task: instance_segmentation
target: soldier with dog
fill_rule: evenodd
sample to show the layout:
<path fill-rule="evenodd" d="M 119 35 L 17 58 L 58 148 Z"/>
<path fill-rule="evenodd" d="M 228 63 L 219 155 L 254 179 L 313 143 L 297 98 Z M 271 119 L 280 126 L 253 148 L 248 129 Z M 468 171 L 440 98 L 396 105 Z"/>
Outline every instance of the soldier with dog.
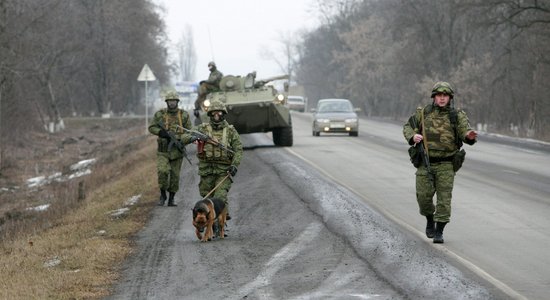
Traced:
<path fill-rule="evenodd" d="M 200 177 L 199 188 L 199 192 L 203 199 L 212 198 L 220 199 L 224 204 L 227 214 L 226 219 L 230 221 L 231 217 L 228 211 L 228 193 L 232 184 L 232 177 L 236 175 L 243 153 L 243 147 L 237 130 L 224 119 L 227 113 L 225 105 L 221 102 L 216 100 L 212 102 L 208 109 L 207 114 L 211 120 L 196 127 L 197 135 L 191 131 L 187 131 L 187 138 L 191 141 L 196 141 L 197 145 L 197 156 L 199 160 L 199 165 L 198 172 Z"/>

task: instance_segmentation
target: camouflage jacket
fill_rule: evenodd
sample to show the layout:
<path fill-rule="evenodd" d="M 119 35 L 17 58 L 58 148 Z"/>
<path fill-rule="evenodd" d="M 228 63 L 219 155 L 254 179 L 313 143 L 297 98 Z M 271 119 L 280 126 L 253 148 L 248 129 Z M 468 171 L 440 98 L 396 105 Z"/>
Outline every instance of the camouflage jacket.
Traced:
<path fill-rule="evenodd" d="M 161 123 L 163 124 L 165 129 L 175 134 L 176 138 L 184 144 L 188 144 L 190 138 L 184 134 L 183 130 L 179 129 L 179 126 L 191 129 L 191 123 L 189 113 L 181 109 L 177 108 L 172 110 L 165 108 L 156 112 L 148 129 L 150 133 L 158 136 L 161 129 Z M 164 138 L 159 137 L 157 140 L 159 153 L 164 153 L 170 157 L 170 159 L 175 159 L 182 158 L 183 155 L 175 146 L 168 150 L 169 140 Z"/>
<path fill-rule="evenodd" d="M 431 104 L 422 108 L 418 107 L 416 111 L 403 126 L 403 134 L 405 138 L 410 145 L 415 144 L 412 140 L 415 134 L 422 134 L 427 142 L 428 148 L 428 155 L 431 157 L 446 157 L 453 156 L 459 149 L 461 145 L 461 141 L 471 145 L 475 143 L 475 140 L 469 140 L 465 138 L 468 131 L 473 130 L 470 126 L 468 118 L 465 112 L 459 109 L 455 110 L 457 117 L 456 132 L 450 117 L 452 108 L 448 106 L 442 108 Z M 422 112 L 424 112 L 424 118 L 423 118 L 425 129 L 423 135 L 422 128 Z M 419 128 L 414 128 L 412 124 L 416 124 Z"/>
<path fill-rule="evenodd" d="M 211 72 L 208 78 L 205 82 L 211 85 L 213 85 L 217 87 L 219 87 L 219 85 L 223 76 L 223 74 L 219 71 L 216 69 L 212 71 Z"/>
<path fill-rule="evenodd" d="M 198 145 L 197 157 L 199 158 L 199 175 L 202 176 L 214 174 L 224 174 L 230 165 L 239 166 L 243 155 L 243 147 L 238 133 L 235 128 L 227 123 L 227 121 L 223 121 L 220 125 L 213 125 L 209 123 L 203 123 L 197 126 L 196 130 L 211 137 L 212 137 L 234 152 L 234 155 L 212 144 L 204 143 L 202 146 L 200 141 Z"/>

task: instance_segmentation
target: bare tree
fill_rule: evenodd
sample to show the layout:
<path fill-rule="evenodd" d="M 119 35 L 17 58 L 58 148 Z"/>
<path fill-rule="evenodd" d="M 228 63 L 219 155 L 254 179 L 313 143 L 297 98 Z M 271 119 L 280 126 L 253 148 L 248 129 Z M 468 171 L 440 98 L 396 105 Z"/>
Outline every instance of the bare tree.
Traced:
<path fill-rule="evenodd" d="M 194 43 L 193 31 L 191 25 L 186 24 L 185 28 L 180 40 L 177 45 L 178 57 L 178 63 L 180 76 L 182 81 L 191 81 L 195 80 L 195 76 L 197 60 L 197 56 Z"/>
<path fill-rule="evenodd" d="M 297 62 L 298 58 L 298 44 L 296 36 L 292 32 L 288 31 L 286 32 L 279 32 L 279 37 L 278 42 L 279 47 L 274 50 L 270 47 L 263 47 L 260 51 L 260 55 L 263 59 L 272 61 L 276 63 L 282 73 L 290 76 L 289 80 L 293 80 L 294 75 L 295 71 L 295 66 Z"/>

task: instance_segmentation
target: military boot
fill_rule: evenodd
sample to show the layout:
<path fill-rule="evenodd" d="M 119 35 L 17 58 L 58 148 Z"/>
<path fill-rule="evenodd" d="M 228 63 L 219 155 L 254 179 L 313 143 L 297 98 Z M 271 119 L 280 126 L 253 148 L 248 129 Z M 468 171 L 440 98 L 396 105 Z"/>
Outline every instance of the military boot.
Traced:
<path fill-rule="evenodd" d="M 435 234 L 433 238 L 433 243 L 444 243 L 443 234 L 443 232 L 445 225 L 448 223 L 444 222 L 436 222 L 435 230 Z"/>
<path fill-rule="evenodd" d="M 169 195 L 168 201 L 168 205 L 166 206 L 177 206 L 174 202 L 174 198 L 175 194 L 174 192 L 170 192 Z"/>
<path fill-rule="evenodd" d="M 435 233 L 435 225 L 433 217 L 433 215 L 426 215 L 427 222 L 426 227 L 425 233 L 428 238 L 433 238 Z"/>
<path fill-rule="evenodd" d="M 160 190 L 160 198 L 158 204 L 158 206 L 163 206 L 166 200 L 167 200 L 166 191 L 167 190 Z"/>

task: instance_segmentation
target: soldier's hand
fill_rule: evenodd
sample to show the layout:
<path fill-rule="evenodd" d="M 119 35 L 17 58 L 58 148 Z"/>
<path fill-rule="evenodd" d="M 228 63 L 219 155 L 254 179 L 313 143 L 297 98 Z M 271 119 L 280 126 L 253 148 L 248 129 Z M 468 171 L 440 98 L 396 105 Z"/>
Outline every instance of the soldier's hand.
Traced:
<path fill-rule="evenodd" d="M 469 131 L 468 131 L 466 135 L 466 138 L 470 140 L 475 140 L 477 137 L 477 132 L 473 130 Z"/>
<path fill-rule="evenodd" d="M 232 176 L 235 176 L 237 172 L 237 167 L 233 165 L 232 165 L 228 168 L 227 172 Z"/>
<path fill-rule="evenodd" d="M 190 137 L 189 142 L 190 143 L 192 143 L 200 139 L 198 137 L 193 135 L 193 136 Z"/>
<path fill-rule="evenodd" d="M 423 140 L 423 136 L 419 134 L 415 134 L 413 137 L 413 140 L 415 144 L 419 143 Z"/>
<path fill-rule="evenodd" d="M 159 137 L 169 139 L 170 137 L 169 133 L 163 128 L 160 129 L 162 130 L 160 130 L 158 135 Z"/>

